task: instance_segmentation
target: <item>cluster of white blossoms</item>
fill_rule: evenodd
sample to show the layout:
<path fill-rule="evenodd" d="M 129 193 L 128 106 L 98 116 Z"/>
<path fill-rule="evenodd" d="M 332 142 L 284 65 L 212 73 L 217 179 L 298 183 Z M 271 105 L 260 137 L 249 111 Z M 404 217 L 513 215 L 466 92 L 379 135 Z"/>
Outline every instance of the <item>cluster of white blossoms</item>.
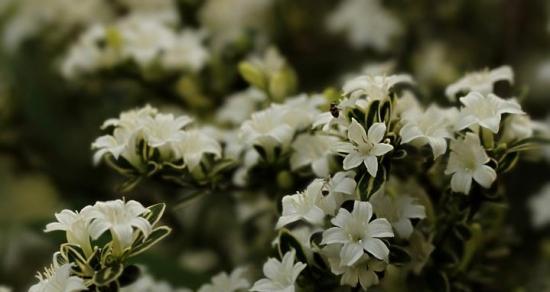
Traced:
<path fill-rule="evenodd" d="M 54 254 L 52 266 L 37 275 L 39 282 L 31 287 L 29 291 L 66 292 L 87 290 L 90 286 L 99 287 L 108 286 L 125 272 L 125 262 L 129 257 L 139 254 L 152 246 L 170 233 L 170 228 L 163 226 L 157 226 L 165 208 L 164 204 L 158 204 L 146 208 L 135 200 L 125 201 L 119 199 L 105 202 L 97 202 L 91 206 L 87 206 L 79 211 L 64 210 L 55 214 L 57 221 L 47 224 L 44 232 L 59 231 L 65 232 L 67 242 L 61 245 L 60 250 Z M 106 232 L 110 234 L 108 242 L 101 247 L 103 236 Z"/>
<path fill-rule="evenodd" d="M 185 115 L 176 117 L 172 114 L 159 113 L 157 109 L 150 106 L 146 106 L 142 108 L 121 113 L 118 119 L 107 119 L 101 129 L 113 128 L 112 133 L 98 138 L 91 146 L 95 151 L 94 160 L 96 164 L 106 156 L 117 161 L 123 160 L 140 173 L 146 172 L 148 164 L 156 158 L 158 163 L 166 163 L 179 165 L 191 172 L 195 171 L 206 156 L 210 156 L 216 159 L 221 158 L 221 147 L 218 141 L 199 129 L 190 128 L 193 119 Z"/>
<path fill-rule="evenodd" d="M 138 14 L 121 19 L 113 24 L 96 24 L 89 27 L 69 49 L 62 61 L 61 68 L 62 73 L 65 77 L 70 78 L 92 73 L 104 69 L 109 69 L 122 64 L 131 63 L 137 65 L 140 69 L 145 70 L 157 66 L 169 72 L 173 71 L 196 72 L 203 68 L 208 60 L 210 55 L 203 43 L 206 36 L 204 32 L 190 29 L 176 30 L 162 18 L 158 19 L 145 15 Z"/>
<path fill-rule="evenodd" d="M 328 29 L 334 32 L 344 32 L 351 45 L 357 48 L 370 47 L 380 51 L 386 51 L 390 49 L 393 39 L 401 34 L 403 30 L 402 24 L 396 16 L 382 5 L 383 1 L 375 0 L 346 0 L 341 3 L 334 12 L 330 14 L 327 20 Z"/>

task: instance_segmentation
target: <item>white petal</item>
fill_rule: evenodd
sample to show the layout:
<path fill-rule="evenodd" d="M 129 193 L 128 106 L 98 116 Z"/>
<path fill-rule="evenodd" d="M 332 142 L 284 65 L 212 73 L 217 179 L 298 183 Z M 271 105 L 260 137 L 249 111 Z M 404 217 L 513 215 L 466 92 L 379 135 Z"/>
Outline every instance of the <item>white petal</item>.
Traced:
<path fill-rule="evenodd" d="M 377 143 L 379 144 L 374 144 L 373 148 L 370 150 L 370 154 L 376 156 L 380 156 L 386 154 L 386 153 L 391 151 L 394 147 L 392 145 L 383 143 Z"/>
<path fill-rule="evenodd" d="M 314 173 L 316 175 L 319 177 L 325 177 L 329 176 L 330 172 L 329 167 L 329 163 L 327 159 L 325 158 L 321 158 L 323 159 L 318 159 L 313 162 L 311 166 Z"/>
<path fill-rule="evenodd" d="M 378 169 L 378 161 L 376 157 L 374 156 L 369 156 L 365 157 L 364 163 L 366 167 L 369 174 L 373 177 L 375 177 L 377 173 Z"/>
<path fill-rule="evenodd" d="M 494 134 L 498 133 L 501 119 L 500 115 L 498 115 L 482 120 L 479 124 L 483 127 L 488 129 L 492 131 Z"/>
<path fill-rule="evenodd" d="M 358 166 L 363 162 L 364 158 L 359 152 L 350 152 L 344 159 L 343 164 L 343 168 L 346 170 L 352 169 Z"/>
<path fill-rule="evenodd" d="M 473 175 L 474 180 L 484 187 L 485 188 L 489 188 L 496 179 L 497 175 L 494 169 L 486 165 L 483 165 L 476 169 L 476 170 Z"/>
<path fill-rule="evenodd" d="M 367 231 L 367 236 L 372 237 L 376 237 L 380 238 L 387 237 L 393 237 L 394 235 L 390 224 L 387 219 L 383 218 L 379 218 L 372 221 L 368 224 Z"/>
<path fill-rule="evenodd" d="M 339 227 L 343 227 L 349 219 L 351 215 L 346 209 L 342 208 L 340 208 L 337 214 L 331 221 L 332 224 Z"/>
<path fill-rule="evenodd" d="M 445 139 L 443 138 L 429 138 L 428 140 L 431 148 L 433 152 L 434 158 L 435 159 L 446 152 L 447 148 L 447 143 Z"/>
<path fill-rule="evenodd" d="M 399 238 L 408 239 L 413 232 L 414 229 L 412 224 L 410 220 L 404 218 L 394 223 L 393 226 Z"/>
<path fill-rule="evenodd" d="M 389 253 L 389 249 L 388 248 L 382 240 L 375 238 L 368 238 L 364 240 L 363 241 L 363 245 L 364 249 L 378 259 L 387 261 L 388 259 Z"/>
<path fill-rule="evenodd" d="M 360 145 L 365 143 L 366 138 L 367 140 L 367 135 L 364 128 L 354 119 L 352 119 L 352 121 L 348 129 L 348 139 L 356 144 Z"/>
<path fill-rule="evenodd" d="M 349 238 L 347 233 L 341 228 L 336 227 L 332 227 L 323 232 L 323 236 L 322 243 L 324 244 L 341 243 L 345 243 L 349 241 Z"/>
<path fill-rule="evenodd" d="M 468 194 L 470 190 L 472 177 L 471 175 L 463 172 L 455 172 L 452 177 L 451 180 L 451 188 L 454 192 L 458 192 L 466 194 Z"/>
<path fill-rule="evenodd" d="M 386 125 L 383 123 L 374 123 L 369 129 L 368 131 L 367 138 L 369 142 L 374 143 L 379 143 L 383 138 L 386 131 Z"/>
<path fill-rule="evenodd" d="M 340 251 L 340 255 L 341 263 L 344 265 L 350 266 L 354 264 L 364 253 L 363 248 L 360 244 L 356 243 L 345 243 Z"/>

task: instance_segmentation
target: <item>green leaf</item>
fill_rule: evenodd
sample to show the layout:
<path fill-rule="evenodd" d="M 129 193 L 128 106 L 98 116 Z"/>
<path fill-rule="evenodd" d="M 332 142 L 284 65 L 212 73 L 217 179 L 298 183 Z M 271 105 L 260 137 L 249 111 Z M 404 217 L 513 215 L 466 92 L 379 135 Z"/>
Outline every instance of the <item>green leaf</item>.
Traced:
<path fill-rule="evenodd" d="M 287 230 L 283 228 L 279 235 L 279 252 L 281 257 L 283 257 L 285 253 L 294 249 L 296 252 L 296 259 L 304 263 L 307 263 L 307 258 L 299 241 Z"/>
<path fill-rule="evenodd" d="M 119 278 L 119 277 L 122 273 L 124 269 L 124 267 L 122 263 L 116 263 L 111 266 L 106 267 L 101 270 L 96 272 L 93 277 L 93 281 L 96 286 L 106 286 L 110 284 L 112 282 Z"/>
<path fill-rule="evenodd" d="M 381 188 L 387 177 L 386 168 L 382 165 L 380 165 L 377 173 L 376 177 L 373 177 L 367 172 L 361 177 L 358 183 L 358 189 L 360 193 L 361 200 L 366 201 L 375 193 Z"/>
<path fill-rule="evenodd" d="M 68 243 L 64 243 L 60 248 L 61 254 L 66 258 L 67 262 L 75 264 L 75 271 L 79 273 L 87 273 L 90 269 L 88 266 L 88 262 L 86 258 L 84 253 L 80 247 L 80 246 Z"/>
<path fill-rule="evenodd" d="M 378 116 L 378 121 L 383 122 L 387 124 L 389 123 L 391 116 L 391 103 L 389 100 L 385 102 L 379 107 Z"/>
<path fill-rule="evenodd" d="M 172 229 L 166 226 L 162 226 L 153 230 L 151 234 L 142 242 L 135 241 L 130 250 L 129 256 L 135 256 L 148 249 L 155 244 L 170 234 L 171 230 Z"/>
<path fill-rule="evenodd" d="M 158 223 L 164 212 L 166 207 L 166 204 L 162 203 L 158 203 L 147 208 L 149 211 L 145 217 L 150 223 L 153 226 Z"/>

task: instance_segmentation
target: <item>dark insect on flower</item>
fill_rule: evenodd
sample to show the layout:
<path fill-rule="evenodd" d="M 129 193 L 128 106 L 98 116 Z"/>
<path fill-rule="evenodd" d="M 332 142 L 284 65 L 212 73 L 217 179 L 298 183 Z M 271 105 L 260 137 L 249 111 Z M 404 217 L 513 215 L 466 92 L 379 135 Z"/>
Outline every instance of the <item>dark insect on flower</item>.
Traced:
<path fill-rule="evenodd" d="M 333 117 L 338 118 L 339 116 L 339 110 L 336 105 L 335 103 L 331 103 L 330 106 L 330 111 Z"/>

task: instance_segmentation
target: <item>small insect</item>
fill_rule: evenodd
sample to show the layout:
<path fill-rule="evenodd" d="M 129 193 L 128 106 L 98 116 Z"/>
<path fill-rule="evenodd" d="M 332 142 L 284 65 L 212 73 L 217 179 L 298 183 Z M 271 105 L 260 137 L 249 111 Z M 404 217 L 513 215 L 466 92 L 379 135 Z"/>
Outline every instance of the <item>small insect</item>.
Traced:
<path fill-rule="evenodd" d="M 335 103 L 331 103 L 330 106 L 330 113 L 331 113 L 333 117 L 338 118 L 339 116 L 339 110 L 336 104 Z"/>

